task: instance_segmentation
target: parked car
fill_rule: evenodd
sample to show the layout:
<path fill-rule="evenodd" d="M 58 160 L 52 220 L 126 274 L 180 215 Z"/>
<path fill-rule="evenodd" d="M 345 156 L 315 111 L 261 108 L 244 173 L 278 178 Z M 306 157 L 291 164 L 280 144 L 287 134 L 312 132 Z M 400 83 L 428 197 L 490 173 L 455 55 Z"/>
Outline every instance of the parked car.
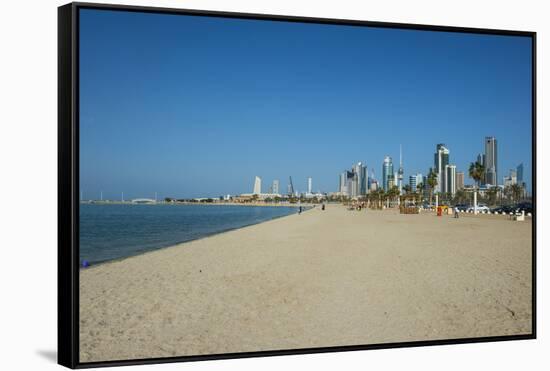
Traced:
<path fill-rule="evenodd" d="M 504 213 L 508 214 L 516 211 L 516 208 L 510 205 L 504 205 L 506 206 L 502 206 L 491 209 L 491 212 L 494 213 Z"/>
<path fill-rule="evenodd" d="M 521 213 L 523 211 L 526 213 L 524 214 L 533 213 L 533 210 L 532 203 L 527 202 L 523 202 L 516 205 L 515 204 L 515 208 L 516 212 L 520 212 Z"/>
<path fill-rule="evenodd" d="M 478 204 L 477 207 L 477 211 L 480 212 L 489 212 L 490 210 L 491 209 L 487 206 L 483 204 Z M 474 206 L 470 206 L 467 210 L 469 212 L 474 212 Z"/>
<path fill-rule="evenodd" d="M 455 205 L 455 208 L 459 210 L 460 211 L 467 211 L 469 207 L 469 205 L 465 204 L 457 204 L 459 205 Z"/>

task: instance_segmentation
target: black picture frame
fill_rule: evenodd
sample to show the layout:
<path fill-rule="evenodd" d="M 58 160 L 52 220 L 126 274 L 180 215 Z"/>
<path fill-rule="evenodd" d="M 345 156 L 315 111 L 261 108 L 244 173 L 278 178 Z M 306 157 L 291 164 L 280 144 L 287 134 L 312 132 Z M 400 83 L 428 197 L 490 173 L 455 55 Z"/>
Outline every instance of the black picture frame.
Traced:
<path fill-rule="evenodd" d="M 69 3 L 58 8 L 58 363 L 69 368 L 81 368 L 191 361 L 332 352 L 469 343 L 535 339 L 537 326 L 536 297 L 536 226 L 537 222 L 536 199 L 536 92 L 536 32 L 410 24 L 274 15 L 179 9 L 88 3 Z M 533 203 L 532 240 L 532 334 L 439 340 L 434 340 L 361 345 L 251 352 L 139 359 L 83 363 L 79 361 L 79 208 L 79 9 L 91 9 L 213 17 L 340 25 L 364 27 L 390 28 L 498 35 L 511 35 L 529 37 L 532 43 L 532 196 Z"/>

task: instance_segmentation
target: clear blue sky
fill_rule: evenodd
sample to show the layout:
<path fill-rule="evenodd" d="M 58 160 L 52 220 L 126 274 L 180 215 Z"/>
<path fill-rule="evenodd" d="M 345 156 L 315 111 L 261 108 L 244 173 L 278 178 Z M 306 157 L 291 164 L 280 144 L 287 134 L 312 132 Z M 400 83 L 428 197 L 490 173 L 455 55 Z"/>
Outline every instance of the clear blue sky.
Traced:
<path fill-rule="evenodd" d="M 118 198 L 123 190 L 127 198 L 160 196 L 193 197 L 251 192 L 255 175 L 262 176 L 264 192 L 273 179 L 279 179 L 281 191 L 286 191 L 288 176 L 292 175 L 296 188 L 305 192 L 308 175 L 313 177 L 313 190 L 336 191 L 338 184 L 338 174 L 361 160 L 380 180 L 383 157 L 389 155 L 398 163 L 400 143 L 403 147 L 405 176 L 419 172 L 425 174 L 432 164 L 436 143 L 445 143 L 450 150 L 450 161 L 467 174 L 467 167 L 483 149 L 484 136 L 497 137 L 499 183 L 509 170 L 524 162 L 526 182 L 531 185 L 531 46 L 529 38 L 359 27 L 213 18 L 81 9 L 80 28 L 80 122 L 81 186 L 85 198 L 98 198 L 101 190 L 106 198 Z"/>

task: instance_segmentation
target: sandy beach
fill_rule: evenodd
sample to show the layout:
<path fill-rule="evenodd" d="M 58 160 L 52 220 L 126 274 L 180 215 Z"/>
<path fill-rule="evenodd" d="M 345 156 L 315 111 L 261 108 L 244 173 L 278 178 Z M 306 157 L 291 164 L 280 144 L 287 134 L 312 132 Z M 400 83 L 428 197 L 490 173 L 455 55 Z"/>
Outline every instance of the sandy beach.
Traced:
<path fill-rule="evenodd" d="M 395 210 L 350 212 L 340 205 L 328 205 L 324 212 L 319 208 L 118 261 L 95 266 L 80 272 L 80 362 L 303 348 L 518 334 L 529 334 L 531 330 L 531 219 L 516 223 L 505 216 L 483 215 L 462 215 L 458 220 L 449 216 L 437 217 L 432 213 L 416 215 L 401 215 Z"/>

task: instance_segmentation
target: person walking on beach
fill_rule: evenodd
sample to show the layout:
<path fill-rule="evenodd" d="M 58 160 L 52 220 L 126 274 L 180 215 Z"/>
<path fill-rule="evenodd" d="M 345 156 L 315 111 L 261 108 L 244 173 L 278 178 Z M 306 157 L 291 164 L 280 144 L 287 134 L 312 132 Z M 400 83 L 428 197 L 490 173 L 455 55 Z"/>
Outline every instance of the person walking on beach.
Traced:
<path fill-rule="evenodd" d="M 454 218 L 459 218 L 459 212 L 458 207 L 455 206 L 454 211 Z"/>
<path fill-rule="evenodd" d="M 299 206 L 299 214 L 301 214 L 302 210 L 302 206 Z"/>

